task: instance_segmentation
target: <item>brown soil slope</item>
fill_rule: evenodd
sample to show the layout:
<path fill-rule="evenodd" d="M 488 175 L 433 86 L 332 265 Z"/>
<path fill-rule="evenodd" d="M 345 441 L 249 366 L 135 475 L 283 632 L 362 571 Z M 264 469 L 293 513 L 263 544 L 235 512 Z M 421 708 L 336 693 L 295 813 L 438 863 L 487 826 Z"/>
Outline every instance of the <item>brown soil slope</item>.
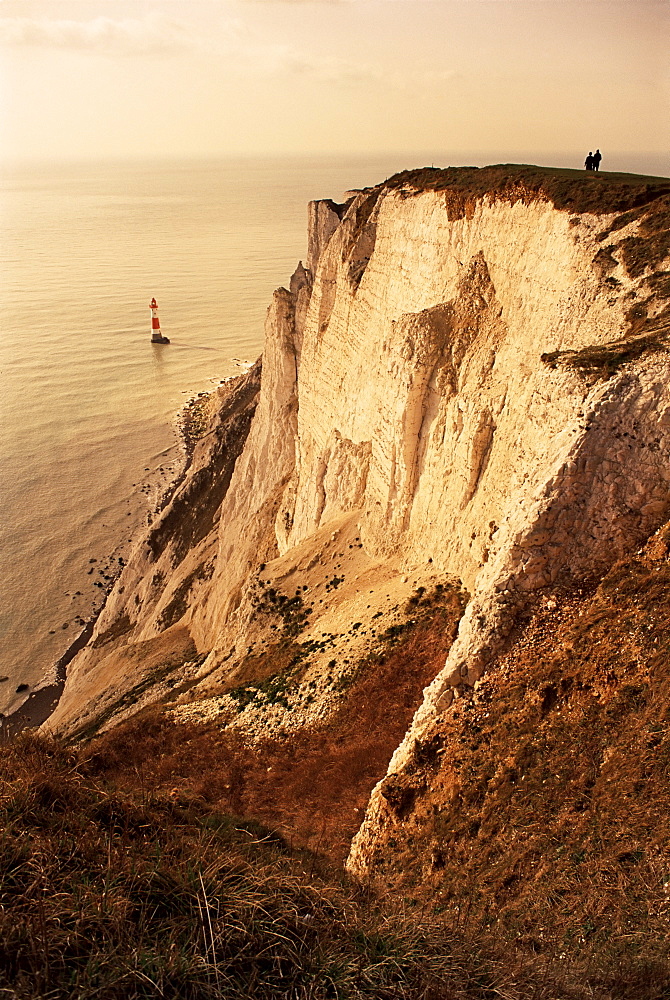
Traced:
<path fill-rule="evenodd" d="M 586 977 L 590 962 L 621 976 L 613 996 L 667 996 L 670 946 L 670 526 L 665 525 L 636 557 L 616 565 L 597 585 L 543 599 L 514 632 L 506 653 L 498 658 L 474 690 L 463 688 L 461 695 L 415 746 L 412 765 L 401 774 L 386 777 L 382 792 L 389 813 L 388 838 L 371 861 L 376 878 L 442 911 L 449 926 L 466 926 L 473 938 L 508 941 L 518 953 L 536 954 L 538 961 L 579 963 Z M 645 977 L 654 966 L 666 986 L 651 987 Z"/>
<path fill-rule="evenodd" d="M 213 806 L 267 823 L 294 845 L 311 847 L 341 863 L 346 858 L 352 838 L 360 824 L 373 786 L 384 775 L 391 755 L 403 737 L 421 699 L 423 687 L 430 682 L 443 663 L 462 613 L 461 594 L 445 590 L 438 600 L 428 597 L 410 608 L 413 615 L 388 638 L 386 653 L 359 664 L 357 676 L 338 708 L 322 723 L 286 736 L 249 741 L 235 729 L 224 729 L 225 719 L 203 724 L 178 724 L 162 709 L 151 709 L 111 731 L 92 745 L 92 766 L 124 786 L 172 792 L 175 797 L 194 794 Z"/>
<path fill-rule="evenodd" d="M 383 792 L 389 815 L 388 838 L 371 861 L 374 885 L 415 910 L 489 955 L 509 979 L 509 995 L 660 999 L 670 988 L 670 670 L 670 524 L 636 556 L 615 566 L 601 581 L 543 598 L 513 632 L 507 649 L 473 691 L 466 688 L 415 748 L 413 764 L 405 773 L 384 779 Z M 421 689 L 447 645 L 459 611 L 435 608 L 353 687 L 341 709 L 322 727 L 284 740 L 244 746 L 242 738 L 215 725 L 176 725 L 156 709 L 100 738 L 87 766 L 123 786 L 146 792 L 170 791 L 175 802 L 196 800 L 264 821 L 290 841 L 340 861 L 360 821 L 371 788 L 404 731 Z M 549 991 L 524 994 L 521 984 L 529 970 Z"/>

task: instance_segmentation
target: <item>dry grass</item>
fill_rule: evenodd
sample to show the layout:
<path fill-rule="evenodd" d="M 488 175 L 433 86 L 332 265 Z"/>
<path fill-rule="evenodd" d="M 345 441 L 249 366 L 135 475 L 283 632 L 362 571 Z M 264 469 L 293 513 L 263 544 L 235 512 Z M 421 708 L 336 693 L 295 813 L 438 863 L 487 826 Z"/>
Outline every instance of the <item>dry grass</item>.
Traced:
<path fill-rule="evenodd" d="M 618 564 L 596 587 L 557 594 L 558 606 L 537 607 L 512 638 L 508 652 L 492 665 L 479 690 L 460 699 L 416 747 L 414 763 L 384 790 L 388 807 L 404 820 L 389 830 L 389 841 L 380 847 L 374 869 L 377 877 L 407 898 L 442 915 L 447 929 L 467 935 L 492 952 L 504 948 L 509 966 L 533 964 L 560 995 L 636 1000 L 653 1000 L 670 995 L 670 669 L 670 531 L 659 532 L 642 555 Z"/>
<path fill-rule="evenodd" d="M 97 1000 L 253 998 L 257 1000 L 355 998 L 483 1000 L 497 995 L 480 962 L 417 922 L 381 910 L 355 888 L 316 873 L 316 859 L 291 857 L 282 842 L 255 824 L 224 816 L 188 799 L 129 795 L 96 784 L 84 760 L 54 744 L 25 735 L 6 749 L 0 768 L 0 995 L 17 998 Z"/>

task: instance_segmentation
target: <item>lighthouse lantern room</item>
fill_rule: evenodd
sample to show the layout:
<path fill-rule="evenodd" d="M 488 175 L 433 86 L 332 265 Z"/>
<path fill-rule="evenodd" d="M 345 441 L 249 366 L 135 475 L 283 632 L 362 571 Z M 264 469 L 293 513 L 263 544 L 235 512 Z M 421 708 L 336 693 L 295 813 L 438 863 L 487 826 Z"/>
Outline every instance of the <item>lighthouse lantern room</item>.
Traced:
<path fill-rule="evenodd" d="M 152 331 L 151 342 L 161 344 L 169 344 L 170 342 L 168 338 L 163 336 L 161 332 L 156 299 L 153 297 L 150 304 L 152 323 Z"/>

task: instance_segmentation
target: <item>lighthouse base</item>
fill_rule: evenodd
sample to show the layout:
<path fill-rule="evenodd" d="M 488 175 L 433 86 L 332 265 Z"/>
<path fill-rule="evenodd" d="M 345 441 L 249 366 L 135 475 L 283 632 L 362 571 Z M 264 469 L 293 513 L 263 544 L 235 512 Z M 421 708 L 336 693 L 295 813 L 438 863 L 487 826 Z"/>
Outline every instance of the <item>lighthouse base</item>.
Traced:
<path fill-rule="evenodd" d="M 160 334 L 152 334 L 151 341 L 152 343 L 163 344 L 169 344 L 170 342 L 169 338 L 165 337 Z"/>

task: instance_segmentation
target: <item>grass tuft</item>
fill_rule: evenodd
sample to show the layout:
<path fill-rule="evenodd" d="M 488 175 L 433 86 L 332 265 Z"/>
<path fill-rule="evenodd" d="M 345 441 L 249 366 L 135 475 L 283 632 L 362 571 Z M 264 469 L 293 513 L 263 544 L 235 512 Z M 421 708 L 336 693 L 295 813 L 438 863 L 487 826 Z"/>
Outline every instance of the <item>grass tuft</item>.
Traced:
<path fill-rule="evenodd" d="M 256 823 L 247 823 L 208 810 L 201 801 L 123 793 L 106 787 L 95 778 L 85 760 L 57 744 L 25 734 L 6 747 L 0 769 L 0 994 L 28 1000 L 65 998 L 119 1000 L 160 997 L 175 1000 L 335 998 L 483 998 L 479 962 L 452 951 L 443 939 L 431 938 L 420 923 L 383 912 L 358 888 L 317 874 L 289 852 L 283 842 Z"/>

